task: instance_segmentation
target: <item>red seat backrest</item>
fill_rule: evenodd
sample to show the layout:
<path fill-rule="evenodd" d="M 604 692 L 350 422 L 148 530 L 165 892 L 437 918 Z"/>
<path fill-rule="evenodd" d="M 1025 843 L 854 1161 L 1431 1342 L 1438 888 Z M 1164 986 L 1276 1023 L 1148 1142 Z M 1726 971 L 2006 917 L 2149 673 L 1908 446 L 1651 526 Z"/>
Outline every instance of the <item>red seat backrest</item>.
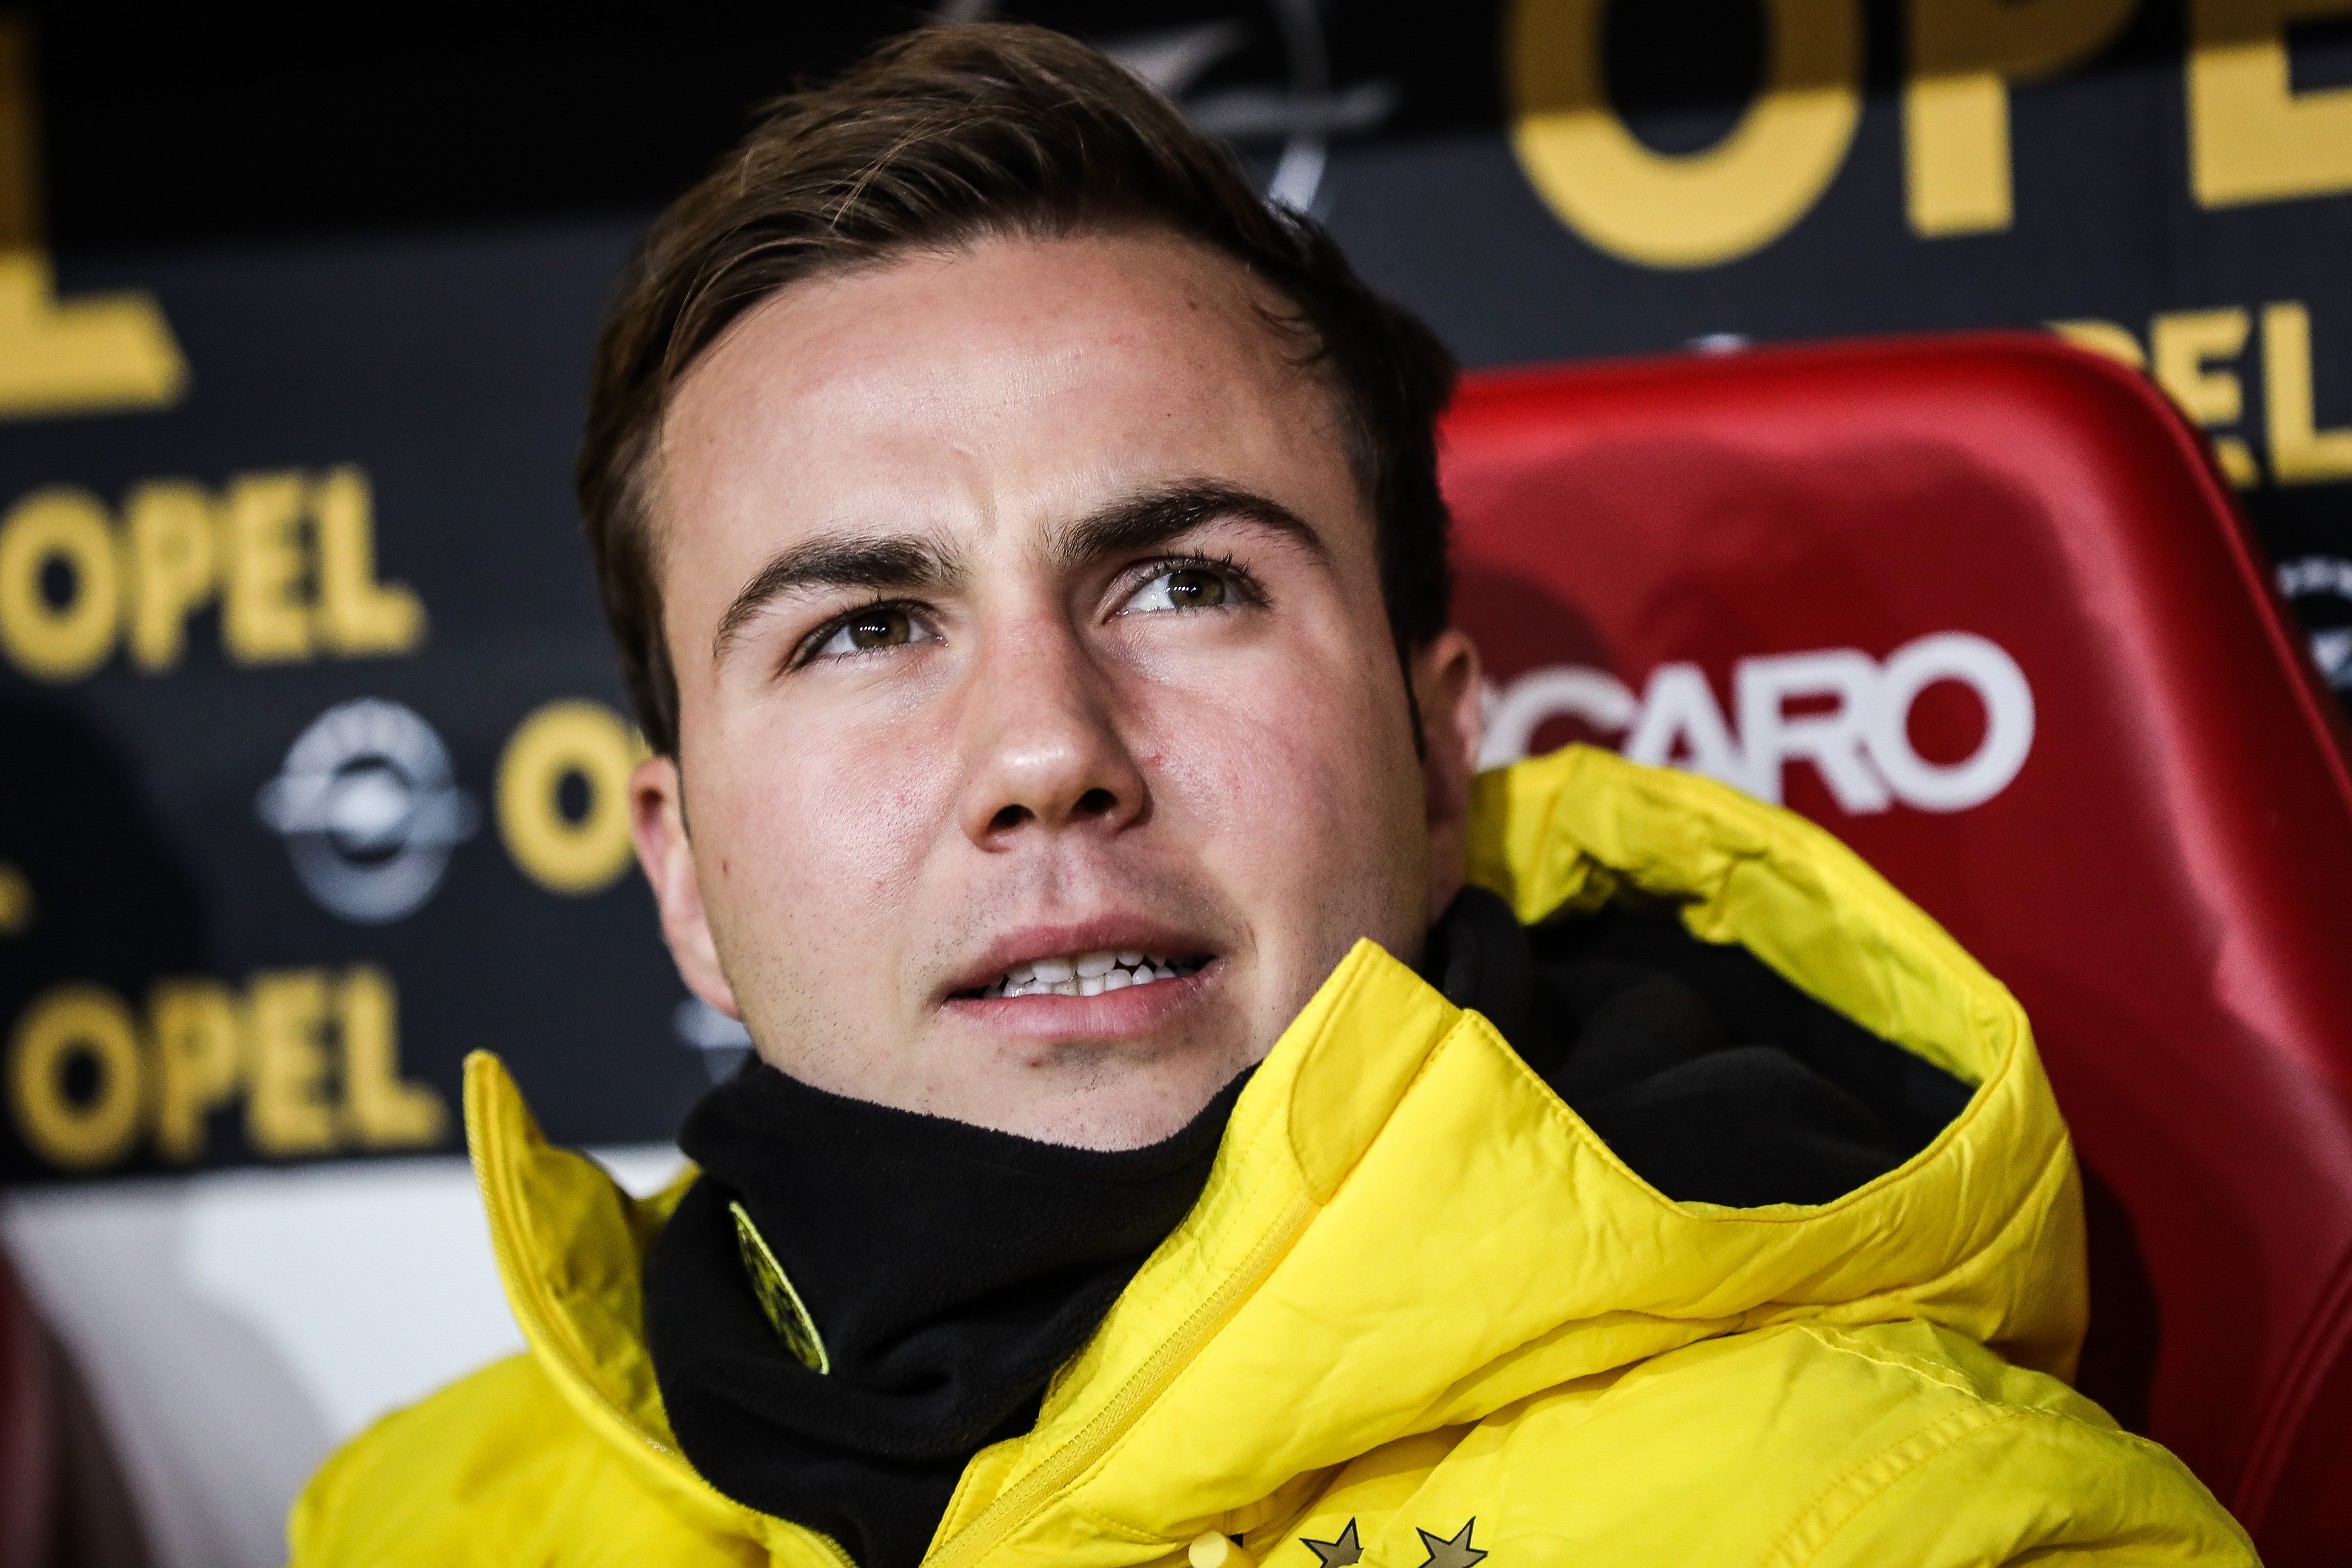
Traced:
<path fill-rule="evenodd" d="M 1457 517 L 1458 615 L 1490 663 L 1490 760 L 1582 737 L 1718 774 L 1823 822 L 1934 915 L 2021 998 L 2083 1155 L 2093 1232 L 2094 1319 L 2082 1384 L 2123 1420 L 2173 1448 L 2251 1527 L 2273 1564 L 2351 1561 L 2352 1385 L 2352 788 L 2343 729 L 2197 436 L 2139 377 L 2039 335 L 1987 333 L 1472 377 L 1447 422 L 1446 487 Z"/>

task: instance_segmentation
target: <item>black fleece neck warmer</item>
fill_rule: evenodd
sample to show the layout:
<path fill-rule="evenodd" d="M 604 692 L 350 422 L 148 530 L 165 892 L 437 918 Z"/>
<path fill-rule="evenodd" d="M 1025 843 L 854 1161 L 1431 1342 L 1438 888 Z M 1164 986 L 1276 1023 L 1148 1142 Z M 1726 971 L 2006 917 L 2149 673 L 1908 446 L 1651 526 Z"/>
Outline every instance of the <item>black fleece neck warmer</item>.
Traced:
<path fill-rule="evenodd" d="M 1163 1145 L 1122 1154 L 1073 1150 L 842 1098 L 798 1083 L 756 1061 L 695 1108 L 679 1142 L 704 1169 L 654 1246 L 646 1278 L 647 1337 L 672 1428 L 694 1467 L 730 1498 L 831 1535 L 864 1568 L 916 1568 L 972 1454 L 1033 1425 L 1047 1380 L 1082 1345 L 1150 1251 L 1183 1219 L 1202 1192 L 1242 1080 Z M 1470 888 L 1432 929 L 1423 972 L 1456 1005 L 1479 1009 L 1630 1166 L 1671 1198 L 1741 1205 L 1825 1202 L 1895 1167 L 1927 1143 L 1969 1101 L 1969 1087 L 1811 1000 L 1742 948 L 1700 943 L 1671 914 L 1622 907 L 1523 929 L 1499 897 Z M 740 1201 L 805 1306 L 832 1365 L 822 1375 L 803 1364 L 762 1312 L 729 1205 Z"/>
<path fill-rule="evenodd" d="M 1740 1207 L 1826 1203 L 1895 1168 L 1929 1143 L 1970 1099 L 1970 1087 L 1807 996 L 1743 947 L 1706 943 L 1691 936 L 1670 907 L 1642 911 L 1619 902 L 1594 913 L 1523 928 L 1499 896 L 1475 886 L 1465 891 L 1433 931 L 1423 970 L 1454 1004 L 1484 1012 L 1526 1061 L 1637 1174 L 1670 1198 Z"/>
<path fill-rule="evenodd" d="M 703 1169 L 653 1247 L 646 1279 L 647 1339 L 671 1427 L 694 1467 L 730 1498 L 831 1535 L 863 1568 L 915 1568 L 966 1464 L 986 1444 L 1029 1429 L 1053 1372 L 1082 1345 L 1142 1262 L 1187 1215 L 1202 1191 L 1244 1079 L 1234 1080 L 1184 1129 L 1153 1147 L 1112 1153 L 1069 1148 L 832 1095 L 754 1061 L 708 1095 L 687 1119 L 679 1145 Z M 822 1375 L 798 1360 L 766 1317 L 751 1285 L 730 1204 L 740 1202 L 807 1311 L 831 1364 Z"/>

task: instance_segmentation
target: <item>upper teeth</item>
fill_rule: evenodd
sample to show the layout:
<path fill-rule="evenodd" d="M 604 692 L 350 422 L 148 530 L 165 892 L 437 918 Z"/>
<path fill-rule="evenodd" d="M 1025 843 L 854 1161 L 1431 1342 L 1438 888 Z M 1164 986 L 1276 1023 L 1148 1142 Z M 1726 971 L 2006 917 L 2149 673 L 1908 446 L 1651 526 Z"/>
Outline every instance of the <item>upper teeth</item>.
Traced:
<path fill-rule="evenodd" d="M 1180 971 L 1169 959 L 1133 950 L 1103 950 L 1040 959 L 1015 964 L 994 981 L 980 989 L 982 998 L 1053 994 L 1090 997 L 1110 990 L 1177 977 Z"/>

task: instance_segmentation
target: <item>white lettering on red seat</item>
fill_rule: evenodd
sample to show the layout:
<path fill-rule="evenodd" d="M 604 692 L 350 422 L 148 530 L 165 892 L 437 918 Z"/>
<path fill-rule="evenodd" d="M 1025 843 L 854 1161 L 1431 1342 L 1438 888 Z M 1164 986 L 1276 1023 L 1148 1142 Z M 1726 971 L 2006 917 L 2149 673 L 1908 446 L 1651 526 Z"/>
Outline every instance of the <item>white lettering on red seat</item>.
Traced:
<path fill-rule="evenodd" d="M 1489 692 L 1482 765 L 1498 766 L 1526 756 L 1540 727 L 1555 717 L 1577 718 L 1603 735 L 1623 735 L 1622 752 L 1636 761 L 1676 766 L 1722 779 L 1763 800 L 1780 802 L 1788 765 L 1810 763 L 1841 809 L 1851 814 L 1881 813 L 1897 801 L 1926 812 L 1962 811 L 1993 799 L 2015 779 L 2032 748 L 2036 716 L 2032 688 L 2015 660 L 1996 643 L 1974 633 L 1940 631 L 1908 642 L 1882 662 L 1852 648 L 1748 657 L 1732 665 L 1733 727 L 1698 664 L 1674 661 L 1652 669 L 1639 698 L 1612 673 L 1585 666 L 1545 666 Z M 1972 753 L 1948 764 L 1920 756 L 1908 733 L 1912 706 L 1928 687 L 1948 680 L 1972 690 L 1984 711 L 1985 730 Z"/>

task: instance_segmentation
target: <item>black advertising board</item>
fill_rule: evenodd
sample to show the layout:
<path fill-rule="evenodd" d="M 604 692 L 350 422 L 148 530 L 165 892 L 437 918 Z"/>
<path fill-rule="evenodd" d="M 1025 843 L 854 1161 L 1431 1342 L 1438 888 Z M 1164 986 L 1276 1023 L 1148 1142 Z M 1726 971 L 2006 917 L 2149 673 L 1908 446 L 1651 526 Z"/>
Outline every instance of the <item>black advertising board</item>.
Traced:
<path fill-rule="evenodd" d="M 76 10 L 9 29 L 0 78 L 0 966 L 5 1074 L 0 1178 L 47 1180 L 457 1147 L 457 1064 L 478 1046 L 507 1055 L 553 1137 L 572 1143 L 660 1140 L 741 1041 L 677 984 L 629 859 L 618 784 L 635 757 L 569 497 L 587 349 L 613 275 L 653 207 L 717 154 L 760 99 L 916 16 L 855 6 L 498 39 L 427 17 L 407 29 L 262 40 L 258 22 L 102 28 Z M 2213 435 L 2330 676 L 2352 679 L 2352 4 L 2266 0 L 1562 0 L 1425 8 L 1233 3 L 1012 8 L 1106 45 L 1237 146 L 1275 193 L 1322 214 L 1373 282 L 1420 309 L 1473 367 L 1948 328 L 2051 327 L 2143 366 Z"/>

